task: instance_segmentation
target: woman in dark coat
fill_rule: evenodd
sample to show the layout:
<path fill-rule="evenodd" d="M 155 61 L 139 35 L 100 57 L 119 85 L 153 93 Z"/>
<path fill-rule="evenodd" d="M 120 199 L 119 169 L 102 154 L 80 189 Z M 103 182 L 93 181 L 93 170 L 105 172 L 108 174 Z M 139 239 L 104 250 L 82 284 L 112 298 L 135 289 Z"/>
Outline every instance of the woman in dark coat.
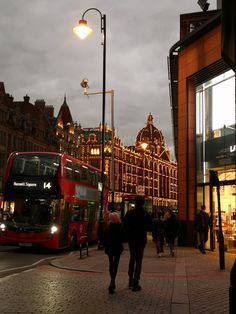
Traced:
<path fill-rule="evenodd" d="M 164 224 L 165 228 L 165 237 L 169 247 L 171 256 L 174 256 L 174 254 L 175 240 L 178 235 L 179 229 L 179 223 L 177 219 L 175 214 L 172 211 L 167 219 L 166 219 Z"/>
<path fill-rule="evenodd" d="M 115 287 L 116 289 L 115 281 L 118 269 L 119 264 L 120 256 L 123 251 L 123 243 L 122 245 L 123 239 L 123 229 L 120 218 L 119 214 L 115 212 L 113 212 L 109 214 L 109 221 L 107 226 L 104 231 L 104 244 L 105 252 L 108 256 L 109 260 L 109 270 L 111 281 L 108 289 L 110 294 L 114 293 Z"/>

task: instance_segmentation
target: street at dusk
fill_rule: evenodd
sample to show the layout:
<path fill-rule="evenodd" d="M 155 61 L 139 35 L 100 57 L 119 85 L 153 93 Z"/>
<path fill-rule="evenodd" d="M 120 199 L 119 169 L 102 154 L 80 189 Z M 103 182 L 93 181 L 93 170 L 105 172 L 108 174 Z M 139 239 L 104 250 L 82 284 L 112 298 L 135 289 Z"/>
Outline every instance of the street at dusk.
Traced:
<path fill-rule="evenodd" d="M 236 314 L 236 61 L 236 0 L 166 0 L 162 1 L 112 0 L 0 0 L 0 256 L 0 314 Z"/>
<path fill-rule="evenodd" d="M 135 293 L 128 289 L 128 276 L 127 272 L 128 262 L 128 247 L 122 255 L 117 278 L 117 286 L 115 294 L 111 295 L 108 292 L 109 277 L 108 272 L 108 260 L 104 252 L 93 247 L 89 248 L 89 256 L 80 259 L 78 252 L 52 260 L 51 265 L 47 264 L 41 265 L 19 273 L 10 275 L 0 279 L 1 297 L 0 295 L 1 313 L 6 314 L 10 313 L 19 314 L 55 314 L 59 313 L 78 314 L 112 313 L 116 314 L 125 313 L 141 314 L 146 313 L 155 314 L 159 313 L 186 314 L 212 313 L 223 314 L 229 313 L 228 304 L 229 275 L 234 259 L 232 254 L 226 254 L 226 267 L 225 271 L 220 271 L 218 254 L 210 252 L 203 256 L 197 249 L 183 248 L 177 248 L 175 257 L 170 257 L 168 247 L 165 247 L 164 255 L 159 259 L 156 253 L 154 243 L 150 241 L 146 248 L 143 263 L 143 271 L 140 282 L 143 290 Z"/>

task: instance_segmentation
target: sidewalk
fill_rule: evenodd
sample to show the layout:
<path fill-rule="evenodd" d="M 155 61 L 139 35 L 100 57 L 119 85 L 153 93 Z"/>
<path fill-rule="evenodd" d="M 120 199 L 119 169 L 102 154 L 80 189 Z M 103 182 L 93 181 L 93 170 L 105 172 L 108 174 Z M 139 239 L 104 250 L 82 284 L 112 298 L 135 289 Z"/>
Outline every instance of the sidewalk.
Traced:
<path fill-rule="evenodd" d="M 229 313 L 229 296 L 230 272 L 236 257 L 235 254 L 225 253 L 225 270 L 220 270 L 218 252 L 209 252 L 205 255 L 201 254 L 198 249 L 190 248 L 177 247 L 175 251 L 175 257 L 170 257 L 167 246 L 163 257 L 159 258 L 155 251 L 154 243 L 150 240 L 146 247 L 143 262 L 143 266 L 140 283 L 142 290 L 138 292 L 133 292 L 127 289 L 128 277 L 127 273 L 129 256 L 128 248 L 126 247 L 121 257 L 117 279 L 117 286 L 116 293 L 107 298 L 101 314 L 110 313 L 110 309 L 113 314 L 129 313 L 136 314 L 151 313 L 194 314 L 204 313 L 211 314 L 211 313 L 218 314 Z M 95 246 L 89 249 L 89 256 L 81 259 L 79 252 L 75 252 L 63 258 L 53 260 L 51 264 L 57 268 L 80 272 L 100 275 L 101 278 L 99 288 L 105 290 L 108 295 L 107 288 L 109 283 L 108 268 L 108 259 L 103 250 L 97 250 Z M 91 285 L 94 295 L 98 294 L 97 288 L 91 280 Z M 91 310 L 91 304 L 86 313 L 96 313 Z M 87 283 L 90 284 L 90 277 L 87 275 Z"/>

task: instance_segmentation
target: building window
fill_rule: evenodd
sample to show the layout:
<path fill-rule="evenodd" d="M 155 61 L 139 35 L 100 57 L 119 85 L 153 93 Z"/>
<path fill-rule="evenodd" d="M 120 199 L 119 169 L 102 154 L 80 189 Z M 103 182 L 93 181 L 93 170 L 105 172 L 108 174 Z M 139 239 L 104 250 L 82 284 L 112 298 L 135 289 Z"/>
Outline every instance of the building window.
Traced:
<path fill-rule="evenodd" d="M 202 183 L 209 182 L 209 170 L 215 170 L 225 173 L 224 178 L 226 181 L 228 176 L 232 177 L 232 171 L 234 175 L 235 180 L 235 119 L 236 114 L 235 103 L 235 77 L 234 72 L 231 70 L 226 72 L 198 86 L 196 92 L 196 150 L 197 154 L 196 158 L 197 162 L 197 182 Z"/>
<path fill-rule="evenodd" d="M 100 149 L 98 148 L 91 148 L 90 153 L 92 155 L 100 155 Z"/>
<path fill-rule="evenodd" d="M 236 177 L 236 145 L 235 141 L 236 135 L 236 128 L 235 119 L 236 115 L 235 100 L 235 76 L 233 71 L 228 71 L 198 86 L 196 92 L 196 165 L 197 181 L 196 192 L 197 208 L 199 209 L 201 204 L 205 204 L 208 210 L 211 207 L 213 223 L 213 232 L 217 239 L 217 234 L 219 221 L 218 214 L 218 205 L 217 192 L 215 186 L 210 190 L 209 183 L 209 170 L 217 171 L 220 182 L 220 195 L 222 210 L 222 224 L 225 243 L 225 247 L 229 250 L 235 250 L 236 244 L 236 207 L 236 195 L 234 190 Z"/>

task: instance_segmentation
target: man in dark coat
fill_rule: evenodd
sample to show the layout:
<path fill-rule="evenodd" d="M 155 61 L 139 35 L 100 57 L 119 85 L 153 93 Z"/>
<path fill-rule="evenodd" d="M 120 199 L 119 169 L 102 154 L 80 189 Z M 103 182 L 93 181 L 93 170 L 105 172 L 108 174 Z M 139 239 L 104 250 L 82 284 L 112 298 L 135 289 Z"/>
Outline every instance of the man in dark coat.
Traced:
<path fill-rule="evenodd" d="M 164 231 L 165 231 L 164 227 L 164 223 L 161 211 L 157 213 L 157 218 L 154 218 L 153 223 L 153 241 L 155 242 L 156 248 L 157 253 L 160 258 L 163 254 L 164 250 Z"/>
<path fill-rule="evenodd" d="M 134 209 L 128 211 L 124 218 L 124 228 L 129 247 L 130 255 L 128 274 L 129 276 L 129 288 L 133 291 L 137 291 L 141 290 L 141 286 L 139 284 L 140 277 L 142 266 L 143 255 L 145 246 L 147 242 L 147 231 L 152 231 L 152 222 L 151 217 L 144 208 L 145 200 L 143 196 L 137 196 L 135 200 L 135 205 Z"/>
<path fill-rule="evenodd" d="M 208 214 L 205 210 L 207 210 L 206 209 L 205 205 L 202 205 L 201 208 L 200 212 L 196 215 L 195 223 L 195 227 L 198 233 L 199 237 L 199 243 L 198 247 L 200 251 L 204 254 L 206 254 L 205 249 L 205 243 L 207 242 L 208 238 L 208 234 L 209 228 L 211 224 L 210 218 Z"/>

